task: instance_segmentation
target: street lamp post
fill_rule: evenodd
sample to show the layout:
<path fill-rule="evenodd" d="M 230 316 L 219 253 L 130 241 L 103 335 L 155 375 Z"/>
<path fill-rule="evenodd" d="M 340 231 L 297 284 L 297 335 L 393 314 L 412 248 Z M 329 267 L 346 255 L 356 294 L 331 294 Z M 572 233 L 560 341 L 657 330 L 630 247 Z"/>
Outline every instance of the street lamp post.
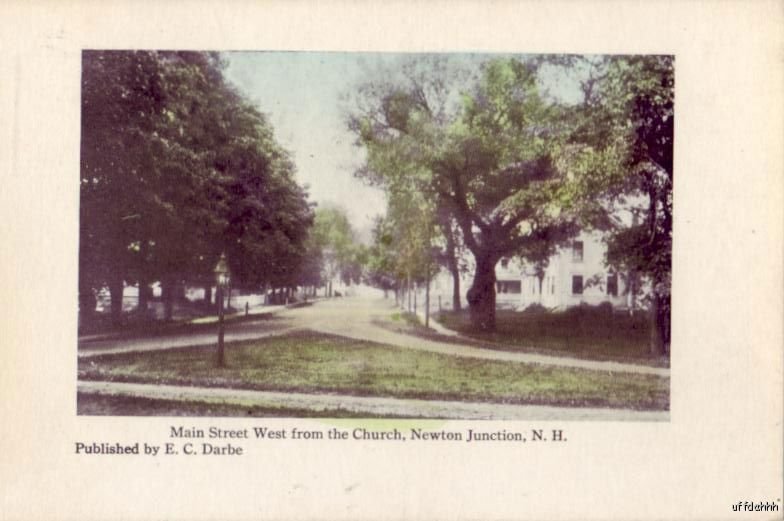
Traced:
<path fill-rule="evenodd" d="M 216 277 L 216 298 L 218 306 L 218 322 L 219 326 L 218 333 L 218 340 L 217 363 L 217 367 L 225 367 L 224 344 L 224 316 L 223 295 L 224 289 L 228 284 L 230 279 L 230 275 L 227 262 L 224 254 L 222 254 L 214 270 Z"/>

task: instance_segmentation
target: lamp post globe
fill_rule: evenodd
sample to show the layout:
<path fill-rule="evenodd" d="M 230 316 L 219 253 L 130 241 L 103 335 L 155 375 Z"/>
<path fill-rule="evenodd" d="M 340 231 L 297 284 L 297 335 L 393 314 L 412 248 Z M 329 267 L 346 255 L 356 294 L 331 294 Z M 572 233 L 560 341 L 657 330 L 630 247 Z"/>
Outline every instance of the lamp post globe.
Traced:
<path fill-rule="evenodd" d="M 217 284 L 219 287 L 228 284 L 230 271 L 228 265 L 225 254 L 222 254 L 217 263 L 214 269 Z"/>

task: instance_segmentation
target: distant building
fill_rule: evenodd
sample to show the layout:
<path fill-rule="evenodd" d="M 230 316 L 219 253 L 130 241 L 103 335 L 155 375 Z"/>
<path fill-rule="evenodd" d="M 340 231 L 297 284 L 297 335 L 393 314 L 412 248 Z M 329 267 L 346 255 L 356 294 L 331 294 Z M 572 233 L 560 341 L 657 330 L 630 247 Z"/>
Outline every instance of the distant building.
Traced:
<path fill-rule="evenodd" d="M 496 307 L 521 310 L 533 304 L 538 304 L 550 309 L 561 310 L 584 303 L 592 305 L 608 302 L 616 309 L 627 309 L 633 305 L 622 276 L 605 265 L 606 244 L 598 232 L 582 232 L 573 241 L 562 247 L 550 258 L 542 277 L 538 277 L 533 266 L 512 258 L 501 259 L 496 267 Z M 441 304 L 442 308 L 451 308 L 452 294 L 452 278 L 447 272 L 443 271 L 433 280 L 431 306 Z M 467 306 L 466 295 L 472 281 L 470 272 L 461 281 L 462 305 Z"/>
<path fill-rule="evenodd" d="M 604 262 L 606 250 L 606 246 L 600 235 L 596 233 L 583 232 L 566 246 L 560 248 L 556 254 L 551 257 L 540 279 L 533 266 L 521 264 L 512 260 L 502 259 L 496 267 L 496 289 L 498 306 L 522 309 L 532 304 L 539 304 L 547 308 L 562 309 L 582 304 L 596 305 L 605 302 L 611 303 L 614 308 L 627 308 L 630 304 L 623 278 L 616 272 L 606 267 Z"/>

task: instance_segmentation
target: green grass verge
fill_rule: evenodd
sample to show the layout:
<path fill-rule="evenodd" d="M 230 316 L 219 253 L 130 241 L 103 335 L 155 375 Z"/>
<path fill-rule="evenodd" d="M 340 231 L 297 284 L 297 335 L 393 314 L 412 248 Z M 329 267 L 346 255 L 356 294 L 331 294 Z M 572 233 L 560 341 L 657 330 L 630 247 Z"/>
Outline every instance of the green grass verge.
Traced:
<path fill-rule="evenodd" d="M 212 349 L 196 348 L 102 356 L 79 361 L 79 377 L 83 379 L 109 380 L 302 392 L 327 392 L 352 395 L 530 404 L 609 407 L 655 410 L 666 410 L 669 406 L 669 379 L 657 376 L 584 370 L 457 357 L 394 347 L 309 332 L 300 332 L 262 340 L 236 343 L 227 346 L 227 368 L 215 368 L 215 354 Z"/>
<path fill-rule="evenodd" d="M 496 331 L 491 333 L 477 332 L 472 328 L 467 311 L 441 313 L 438 319 L 443 325 L 477 341 L 480 347 L 512 351 L 522 351 L 599 360 L 608 360 L 666 366 L 670 362 L 665 358 L 652 357 L 649 352 L 649 324 L 644 312 L 632 317 L 622 314 L 613 314 L 575 309 L 564 312 L 517 312 L 509 310 L 497 310 L 496 315 Z"/>

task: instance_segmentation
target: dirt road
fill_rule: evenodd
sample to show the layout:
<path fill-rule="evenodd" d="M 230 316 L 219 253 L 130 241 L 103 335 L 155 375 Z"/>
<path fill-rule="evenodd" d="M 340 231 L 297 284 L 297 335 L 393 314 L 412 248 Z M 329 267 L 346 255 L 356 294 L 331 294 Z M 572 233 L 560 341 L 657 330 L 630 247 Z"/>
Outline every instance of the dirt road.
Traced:
<path fill-rule="evenodd" d="M 227 342 L 263 338 L 287 333 L 296 330 L 305 329 L 367 341 L 455 356 L 492 360 L 556 366 L 600 371 L 645 374 L 669 377 L 670 371 L 666 368 L 608 361 L 598 361 L 538 354 L 485 349 L 442 341 L 430 340 L 391 331 L 376 325 L 375 321 L 386 318 L 395 310 L 394 301 L 381 298 L 361 297 L 353 297 L 318 301 L 310 306 L 280 310 L 273 321 L 267 320 L 228 325 L 225 338 Z M 80 345 L 79 358 L 139 351 L 147 351 L 192 346 L 210 346 L 216 343 L 216 333 L 197 333 L 135 339 L 106 340 Z"/>
<path fill-rule="evenodd" d="M 618 409 L 559 407 L 433 400 L 422 400 L 325 394 L 290 393 L 220 388 L 211 388 L 96 381 L 79 381 L 78 388 L 79 393 L 131 396 L 154 399 L 202 401 L 274 408 L 303 409 L 317 411 L 344 411 L 384 416 L 479 420 L 638 421 L 669 421 L 669 411 L 641 411 Z"/>

